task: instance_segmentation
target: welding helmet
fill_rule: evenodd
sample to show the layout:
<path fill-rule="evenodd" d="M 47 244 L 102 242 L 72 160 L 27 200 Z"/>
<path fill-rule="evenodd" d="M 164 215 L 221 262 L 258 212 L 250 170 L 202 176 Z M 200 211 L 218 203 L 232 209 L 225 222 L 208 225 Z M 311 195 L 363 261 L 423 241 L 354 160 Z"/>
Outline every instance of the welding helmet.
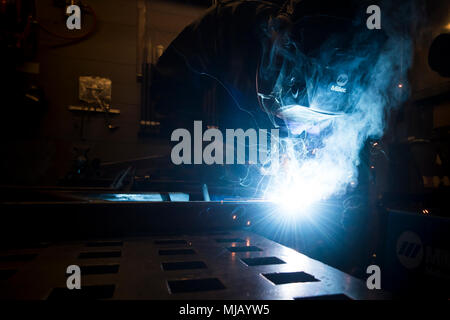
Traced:
<path fill-rule="evenodd" d="M 320 123 L 351 113 L 359 96 L 368 85 L 371 66 L 376 62 L 386 38 L 382 30 L 368 30 L 365 20 L 367 15 L 363 6 L 351 6 L 352 2 L 339 1 L 316 1 L 301 1 L 293 7 L 280 13 L 274 20 L 275 30 L 269 45 L 263 48 L 263 54 L 257 72 L 257 93 L 260 106 L 275 119 L 282 119 L 287 123 Z"/>

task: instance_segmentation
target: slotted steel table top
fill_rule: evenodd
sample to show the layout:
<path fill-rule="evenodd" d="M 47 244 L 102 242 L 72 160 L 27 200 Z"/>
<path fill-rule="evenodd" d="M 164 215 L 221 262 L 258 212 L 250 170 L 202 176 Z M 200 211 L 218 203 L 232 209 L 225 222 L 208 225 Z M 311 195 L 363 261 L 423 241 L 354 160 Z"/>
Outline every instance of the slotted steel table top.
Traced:
<path fill-rule="evenodd" d="M 368 290 L 364 282 L 293 250 L 248 231 L 226 231 L 226 232 L 110 239 L 99 241 L 80 241 L 45 244 L 33 248 L 5 249 L 0 250 L 0 299 L 43 299 L 66 298 L 123 299 L 280 299 L 313 298 L 377 299 L 388 298 L 386 293 Z M 66 290 L 66 270 L 69 265 L 78 265 L 81 269 L 81 290 Z"/>

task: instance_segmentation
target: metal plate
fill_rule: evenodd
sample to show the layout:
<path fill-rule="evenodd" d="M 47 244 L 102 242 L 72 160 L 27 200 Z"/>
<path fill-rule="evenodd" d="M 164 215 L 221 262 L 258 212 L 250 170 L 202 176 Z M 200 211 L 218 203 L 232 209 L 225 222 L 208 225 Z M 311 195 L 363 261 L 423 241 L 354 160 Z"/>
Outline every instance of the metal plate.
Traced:
<path fill-rule="evenodd" d="M 287 299 L 343 297 L 354 299 L 388 298 L 386 294 L 379 291 L 375 292 L 367 289 L 364 282 L 288 248 L 248 231 L 232 231 L 213 234 L 184 234 L 168 236 L 155 236 L 138 238 L 104 239 L 98 240 L 98 245 L 92 241 L 82 241 L 55 243 L 31 248 L 7 249 L 0 250 L 0 299 L 58 299 L 76 298 L 107 299 Z M 66 290 L 66 270 L 69 265 L 79 265 L 82 271 L 81 282 L 82 290 Z M 192 249 L 194 254 L 184 254 L 183 250 L 179 254 L 161 255 L 162 250 L 178 250 Z M 284 284 L 274 284 L 266 275 L 278 273 L 277 278 L 282 278 Z M 256 247 L 261 251 L 251 251 L 241 250 L 233 253 L 227 248 Z M 292 273 L 304 273 L 302 277 L 292 276 Z M 163 264 L 176 267 L 163 269 Z M 285 278 L 281 273 L 291 273 Z M 79 259 L 87 255 L 90 259 Z M 251 259 L 269 257 L 270 259 Z"/>

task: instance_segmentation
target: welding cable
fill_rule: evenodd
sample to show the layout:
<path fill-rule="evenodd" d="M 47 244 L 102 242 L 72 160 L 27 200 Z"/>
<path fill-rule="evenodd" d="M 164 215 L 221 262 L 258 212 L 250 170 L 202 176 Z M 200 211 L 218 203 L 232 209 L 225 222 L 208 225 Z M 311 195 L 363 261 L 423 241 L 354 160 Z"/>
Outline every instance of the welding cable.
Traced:
<path fill-rule="evenodd" d="M 257 127 L 259 127 L 256 119 L 252 112 L 244 108 L 237 100 L 237 99 L 233 94 L 229 88 L 217 77 L 213 75 L 206 72 L 200 71 L 193 67 L 189 61 L 189 59 L 179 50 L 174 46 L 173 45 L 173 49 L 184 61 L 189 70 L 190 70 L 194 73 L 200 76 L 205 77 L 217 82 L 225 91 L 230 97 L 238 109 L 250 115 L 252 119 L 255 123 Z"/>
<path fill-rule="evenodd" d="M 47 33 L 57 38 L 63 39 L 66 40 L 71 40 L 71 42 L 69 43 L 62 44 L 60 45 L 72 44 L 87 38 L 90 36 L 97 30 L 98 20 L 96 13 L 90 5 L 86 4 L 82 6 L 88 8 L 87 12 L 91 13 L 93 18 L 93 24 L 90 30 L 87 32 L 81 35 L 77 36 L 69 36 L 60 34 L 48 28 L 43 24 L 40 22 L 38 18 L 37 7 L 36 1 L 35 0 L 36 16 L 36 20 L 39 27 Z"/>

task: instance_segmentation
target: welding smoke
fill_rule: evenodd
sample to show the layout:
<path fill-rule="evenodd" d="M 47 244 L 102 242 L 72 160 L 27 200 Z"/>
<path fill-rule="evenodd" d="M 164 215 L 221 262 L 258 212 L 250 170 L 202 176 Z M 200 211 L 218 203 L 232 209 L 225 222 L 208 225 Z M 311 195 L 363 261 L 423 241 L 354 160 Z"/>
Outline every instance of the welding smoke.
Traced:
<path fill-rule="evenodd" d="M 316 15 L 307 5 L 309 1 L 301 1 L 303 10 L 307 13 L 292 23 L 289 31 L 277 30 L 278 37 L 271 36 L 270 46 L 265 46 L 259 72 L 261 78 L 271 84 L 271 92 L 260 93 L 264 108 L 272 116 L 284 108 L 297 105 L 312 110 L 318 110 L 336 115 L 327 120 L 311 117 L 297 118 L 292 121 L 284 119 L 290 128 L 297 126 L 301 130 L 291 130 L 292 134 L 281 142 L 281 165 L 275 168 L 265 193 L 267 198 L 279 201 L 294 201 L 300 205 L 342 194 L 357 183 L 357 167 L 360 163 L 360 152 L 367 139 L 376 139 L 382 137 L 388 112 L 398 106 L 408 95 L 407 71 L 411 63 L 412 43 L 410 33 L 415 16 L 414 11 L 416 7 L 412 0 L 404 4 L 383 2 L 379 4 L 381 11 L 381 30 L 369 30 L 366 26 L 367 15 L 364 5 L 350 14 L 345 7 L 345 1 L 334 1 L 334 5 L 342 8 L 329 8 L 330 15 Z M 337 12 L 344 12 L 343 16 L 331 17 Z"/>

